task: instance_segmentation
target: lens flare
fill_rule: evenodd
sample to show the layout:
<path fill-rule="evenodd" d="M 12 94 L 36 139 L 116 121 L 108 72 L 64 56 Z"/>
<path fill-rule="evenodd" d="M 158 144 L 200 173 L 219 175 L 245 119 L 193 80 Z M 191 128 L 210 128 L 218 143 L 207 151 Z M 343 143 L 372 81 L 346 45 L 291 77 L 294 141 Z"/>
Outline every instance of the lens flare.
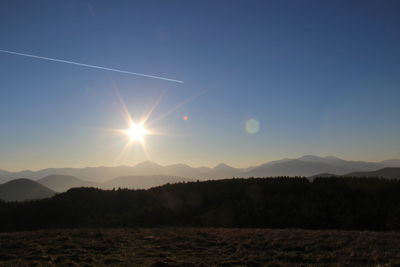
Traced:
<path fill-rule="evenodd" d="M 249 119 L 245 122 L 245 129 L 247 133 L 252 134 L 256 134 L 260 129 L 260 125 L 259 121 L 253 118 Z"/>

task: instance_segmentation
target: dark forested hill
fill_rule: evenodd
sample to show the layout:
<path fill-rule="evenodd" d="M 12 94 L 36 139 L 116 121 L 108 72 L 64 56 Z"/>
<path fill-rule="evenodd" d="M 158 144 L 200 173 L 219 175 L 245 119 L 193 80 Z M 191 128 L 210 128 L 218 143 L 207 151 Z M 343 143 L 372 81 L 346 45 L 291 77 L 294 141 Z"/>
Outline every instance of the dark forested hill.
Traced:
<path fill-rule="evenodd" d="M 173 183 L 191 181 L 191 179 L 173 176 L 157 175 L 152 175 L 150 176 L 124 176 L 116 178 L 101 184 L 101 187 L 107 189 L 119 188 L 136 189 L 146 189 L 157 186 L 163 185 L 169 183 Z"/>
<path fill-rule="evenodd" d="M 103 190 L 92 188 L 75 188 L 48 199 L 18 203 L 0 202 L 0 231 L 47 228 L 76 227 L 144 226 L 189 226 L 234 227 L 300 228 L 317 229 L 354 229 L 385 230 L 400 229 L 400 182 L 373 178 L 348 178 L 318 178 L 311 182 L 304 178 L 283 178 L 237 179 L 170 184 L 146 190 Z"/>
<path fill-rule="evenodd" d="M 0 185 L 0 199 L 7 201 L 19 201 L 45 198 L 53 196 L 55 192 L 48 188 L 34 181 L 27 179 L 17 179 Z"/>
<path fill-rule="evenodd" d="M 389 179 L 399 179 L 400 181 L 400 168 L 391 168 L 390 167 L 386 168 L 380 169 L 376 171 L 366 172 L 354 172 L 346 175 L 346 176 L 357 177 L 377 177 Z"/>

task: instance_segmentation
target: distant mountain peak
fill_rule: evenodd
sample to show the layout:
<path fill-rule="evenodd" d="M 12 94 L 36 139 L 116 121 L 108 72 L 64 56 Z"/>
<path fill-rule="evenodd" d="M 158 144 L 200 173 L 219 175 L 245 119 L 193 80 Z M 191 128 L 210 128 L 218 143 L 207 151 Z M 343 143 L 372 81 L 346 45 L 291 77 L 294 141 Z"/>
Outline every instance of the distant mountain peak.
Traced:
<path fill-rule="evenodd" d="M 27 178 L 17 178 L 19 179 L 15 179 L 5 183 L 3 185 L 17 184 L 24 183 L 32 184 L 36 183 L 32 180 Z"/>
<path fill-rule="evenodd" d="M 187 168 L 191 168 L 189 165 L 181 163 L 176 163 L 178 164 L 173 164 L 166 166 L 169 167 L 180 167 Z"/>
<path fill-rule="evenodd" d="M 329 155 L 324 157 L 325 159 L 334 160 L 341 160 L 342 162 L 343 159 L 333 156 Z"/>
<path fill-rule="evenodd" d="M 280 176 L 309 176 L 321 173 L 332 173 L 340 175 L 353 172 L 360 172 L 377 170 L 386 167 L 400 167 L 400 161 L 395 159 L 378 162 L 350 161 L 331 156 L 304 155 L 298 158 L 285 158 L 280 160 L 270 161 L 266 163 L 241 169 L 232 167 L 225 163 L 221 163 L 213 167 L 192 167 L 186 164 L 180 163 L 164 166 L 149 160 L 127 166 L 103 167 L 73 168 L 60 168 L 44 169 L 33 172 L 14 172 L 0 171 L 0 184 L 18 178 L 25 177 L 30 179 L 37 180 L 54 191 L 61 192 L 67 187 L 86 186 L 100 186 L 96 183 L 101 183 L 122 176 L 127 176 L 164 175 L 182 177 L 193 179 L 218 179 L 234 177 L 257 177 Z M 58 176 L 47 177 L 54 174 L 66 176 Z"/>
<path fill-rule="evenodd" d="M 322 157 L 314 155 L 305 155 L 297 159 L 301 160 L 305 160 L 322 159 Z"/>
<path fill-rule="evenodd" d="M 53 175 L 49 175 L 42 178 L 36 181 L 40 181 L 51 180 L 67 180 L 65 179 L 71 180 L 75 180 L 79 181 L 81 180 L 76 177 L 69 175 L 51 174 Z"/>
<path fill-rule="evenodd" d="M 324 157 L 313 155 L 306 155 L 299 158 L 297 159 L 299 160 L 311 162 L 317 162 L 334 163 L 346 161 L 342 159 L 334 156 L 329 155 Z"/>
<path fill-rule="evenodd" d="M 387 159 L 389 160 L 385 160 L 380 163 L 382 163 L 387 166 L 390 167 L 400 167 L 400 159 Z"/>
<path fill-rule="evenodd" d="M 144 161 L 139 163 L 134 166 L 135 167 L 143 167 L 147 168 L 151 167 L 149 168 L 154 167 L 152 168 L 156 167 L 160 167 L 162 166 L 152 161 L 146 160 L 148 161 Z"/>
<path fill-rule="evenodd" d="M 228 170 L 226 169 L 230 170 L 234 169 L 234 168 L 224 163 L 221 163 L 217 165 L 212 169 L 217 170 Z"/>

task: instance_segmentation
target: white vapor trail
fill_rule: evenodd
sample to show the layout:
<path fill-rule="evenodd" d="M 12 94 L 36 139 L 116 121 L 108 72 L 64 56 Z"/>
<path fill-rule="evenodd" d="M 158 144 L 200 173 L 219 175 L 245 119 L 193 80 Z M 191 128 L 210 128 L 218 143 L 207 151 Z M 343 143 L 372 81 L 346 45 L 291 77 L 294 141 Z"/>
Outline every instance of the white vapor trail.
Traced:
<path fill-rule="evenodd" d="M 0 49 L 0 52 L 15 55 L 22 56 L 50 61 L 64 63 L 81 66 L 84 67 L 93 68 L 97 69 L 110 71 L 127 74 L 157 79 L 162 80 L 179 83 L 184 83 L 183 81 L 164 77 L 145 74 L 141 73 L 137 73 L 123 70 L 116 69 L 87 64 L 71 61 L 65 60 L 46 57 L 17 52 L 5 50 Z"/>

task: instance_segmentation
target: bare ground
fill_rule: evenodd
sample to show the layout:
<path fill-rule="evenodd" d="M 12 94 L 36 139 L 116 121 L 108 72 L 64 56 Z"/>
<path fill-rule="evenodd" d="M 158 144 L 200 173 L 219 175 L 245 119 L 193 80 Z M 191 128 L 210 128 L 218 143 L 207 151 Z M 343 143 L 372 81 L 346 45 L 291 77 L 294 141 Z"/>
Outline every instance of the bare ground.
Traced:
<path fill-rule="evenodd" d="M 304 266 L 400 266 L 400 233 L 392 232 L 345 231 L 321 230 L 307 230 L 289 229 L 283 230 L 261 229 L 226 229 L 204 228 L 119 228 L 115 229 L 85 229 L 47 230 L 27 232 L 0 233 L 0 266 L 101 266 L 105 265 L 122 266 Z"/>

